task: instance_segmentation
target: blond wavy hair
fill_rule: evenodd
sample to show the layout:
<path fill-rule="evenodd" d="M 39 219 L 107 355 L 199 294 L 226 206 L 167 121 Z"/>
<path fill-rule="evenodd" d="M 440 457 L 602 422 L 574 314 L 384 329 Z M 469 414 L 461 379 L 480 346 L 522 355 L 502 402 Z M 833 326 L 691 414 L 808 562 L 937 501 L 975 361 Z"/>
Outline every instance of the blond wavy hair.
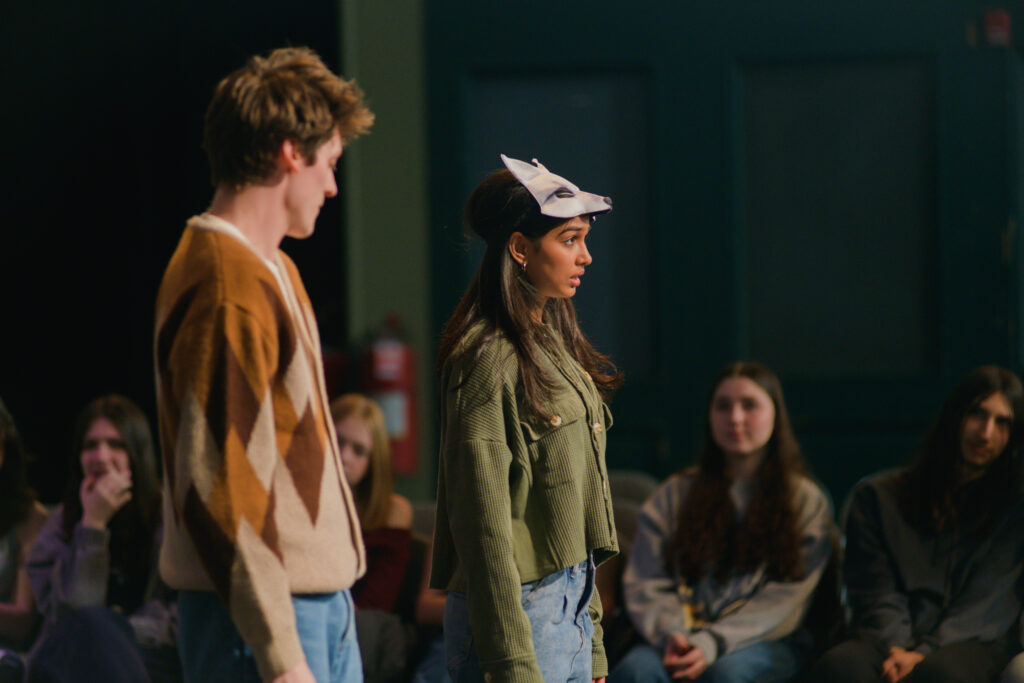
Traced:
<path fill-rule="evenodd" d="M 330 404 L 332 421 L 336 424 L 354 415 L 365 422 L 369 428 L 372 442 L 370 447 L 368 468 L 365 476 L 352 487 L 361 526 L 365 530 L 380 528 L 386 526 L 389 516 L 392 496 L 394 489 L 389 442 L 385 419 L 379 405 L 372 399 L 361 394 L 351 393 L 336 397 Z"/>

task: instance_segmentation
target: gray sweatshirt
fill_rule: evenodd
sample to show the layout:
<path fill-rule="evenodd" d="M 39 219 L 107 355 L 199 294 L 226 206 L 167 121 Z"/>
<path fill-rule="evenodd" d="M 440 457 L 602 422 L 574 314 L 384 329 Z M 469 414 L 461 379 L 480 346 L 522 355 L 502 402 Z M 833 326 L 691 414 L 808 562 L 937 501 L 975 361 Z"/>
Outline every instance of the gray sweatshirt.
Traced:
<path fill-rule="evenodd" d="M 939 533 L 923 533 L 907 523 L 899 507 L 895 473 L 884 473 L 861 482 L 852 493 L 846 524 L 845 581 L 855 629 L 879 637 L 888 646 L 898 646 L 927 655 L 939 647 L 971 639 L 993 641 L 1008 637 L 1021 611 L 1021 575 L 1024 558 L 1024 505 L 1018 504 L 997 521 L 991 533 L 982 536 L 954 524 Z M 968 490 L 962 492 L 960 505 L 984 503 L 975 499 L 981 492 Z"/>
<path fill-rule="evenodd" d="M 764 565 L 751 573 L 732 575 L 722 583 L 712 576 L 706 576 L 693 586 L 687 586 L 680 577 L 669 575 L 665 567 L 665 553 L 681 507 L 693 480 L 687 474 L 678 474 L 669 478 L 644 505 L 637 521 L 636 537 L 623 580 L 627 611 L 643 638 L 659 649 L 670 634 L 680 633 L 703 652 L 709 666 L 720 657 L 758 642 L 784 638 L 799 629 L 831 552 L 830 533 L 834 527 L 831 505 L 828 498 L 816 484 L 802 476 L 795 481 L 794 494 L 803 563 L 802 577 L 795 581 L 775 581 L 768 579 Z M 749 483 L 738 481 L 729 490 L 740 517 L 744 515 L 750 499 Z"/>

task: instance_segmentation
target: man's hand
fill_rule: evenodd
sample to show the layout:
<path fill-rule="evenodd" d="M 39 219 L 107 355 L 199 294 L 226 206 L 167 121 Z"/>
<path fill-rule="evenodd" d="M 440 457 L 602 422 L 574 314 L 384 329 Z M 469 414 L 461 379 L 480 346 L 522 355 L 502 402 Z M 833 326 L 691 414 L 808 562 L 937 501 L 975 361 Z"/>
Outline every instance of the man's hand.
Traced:
<path fill-rule="evenodd" d="M 882 674 L 888 683 L 896 683 L 908 675 L 912 671 L 914 667 L 924 659 L 924 656 L 914 651 L 908 651 L 900 647 L 891 647 L 889 653 L 889 657 L 882 663 Z"/>
<path fill-rule="evenodd" d="M 672 679 L 695 680 L 705 672 L 707 665 L 704 653 L 698 648 L 691 645 L 683 634 L 674 633 L 670 635 L 666 643 L 663 658 L 663 664 Z"/>
<path fill-rule="evenodd" d="M 81 522 L 84 526 L 104 530 L 110 520 L 131 498 L 132 485 L 130 473 L 111 469 L 100 475 L 85 475 L 80 488 L 80 498 L 83 510 Z"/>
<path fill-rule="evenodd" d="M 304 660 L 302 663 L 294 668 L 279 675 L 273 679 L 271 683 L 318 683 Z"/>
<path fill-rule="evenodd" d="M 599 677 L 601 678 L 596 678 L 592 679 L 593 683 L 605 683 L 605 677 Z"/>

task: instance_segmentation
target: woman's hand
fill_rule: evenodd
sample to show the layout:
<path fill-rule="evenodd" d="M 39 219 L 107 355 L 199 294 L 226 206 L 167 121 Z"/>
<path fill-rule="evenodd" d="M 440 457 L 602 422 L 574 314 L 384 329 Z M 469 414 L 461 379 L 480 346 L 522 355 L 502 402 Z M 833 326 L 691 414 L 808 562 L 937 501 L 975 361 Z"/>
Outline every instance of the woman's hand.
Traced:
<path fill-rule="evenodd" d="M 121 509 L 131 498 L 132 483 L 130 473 L 109 469 L 101 475 L 85 475 L 80 488 L 80 497 L 83 511 L 81 523 L 87 527 L 103 530 L 117 511 Z"/>
<path fill-rule="evenodd" d="M 674 633 L 670 635 L 666 643 L 663 659 L 663 664 L 672 679 L 678 679 L 695 680 L 703 674 L 707 668 L 705 656 L 702 650 L 691 645 L 683 634 Z"/>
<path fill-rule="evenodd" d="M 924 656 L 919 653 L 912 651 L 908 651 L 900 647 L 891 647 L 889 653 L 889 657 L 882 663 L 882 674 L 888 683 L 896 683 L 906 677 L 912 671 L 914 667 L 924 659 Z"/>
<path fill-rule="evenodd" d="M 272 683 L 316 683 L 316 680 L 311 671 L 307 663 L 304 661 L 292 669 L 285 672 L 274 678 Z"/>

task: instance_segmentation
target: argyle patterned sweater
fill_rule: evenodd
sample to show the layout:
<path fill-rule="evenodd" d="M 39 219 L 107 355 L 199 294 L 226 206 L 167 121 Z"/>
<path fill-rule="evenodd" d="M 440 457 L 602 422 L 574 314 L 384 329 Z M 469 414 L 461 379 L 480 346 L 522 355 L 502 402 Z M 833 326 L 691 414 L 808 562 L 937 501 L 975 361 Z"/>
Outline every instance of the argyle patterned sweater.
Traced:
<path fill-rule="evenodd" d="M 332 592 L 348 588 L 365 572 L 365 554 L 351 493 L 344 477 L 325 392 L 318 333 L 310 303 L 293 262 L 279 250 L 274 257 L 282 282 L 248 244 L 220 228 L 216 219 L 205 215 L 191 219 L 166 270 L 156 301 L 155 360 L 160 437 L 164 458 L 164 535 L 160 558 L 160 573 L 171 588 L 217 591 L 239 631 L 252 650 L 261 676 L 267 680 L 304 662 L 290 595 Z"/>

